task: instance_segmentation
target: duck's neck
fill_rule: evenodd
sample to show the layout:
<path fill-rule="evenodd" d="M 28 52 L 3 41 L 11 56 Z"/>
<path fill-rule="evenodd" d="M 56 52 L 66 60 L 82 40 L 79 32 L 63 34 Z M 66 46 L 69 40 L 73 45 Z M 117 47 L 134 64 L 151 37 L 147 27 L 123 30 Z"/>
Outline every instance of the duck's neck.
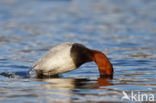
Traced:
<path fill-rule="evenodd" d="M 112 77 L 113 75 L 113 69 L 112 65 L 108 59 L 105 55 L 105 54 L 102 53 L 102 52 L 95 50 L 90 50 L 91 54 L 91 57 L 93 61 L 97 64 L 99 71 L 100 75 L 106 77 Z"/>

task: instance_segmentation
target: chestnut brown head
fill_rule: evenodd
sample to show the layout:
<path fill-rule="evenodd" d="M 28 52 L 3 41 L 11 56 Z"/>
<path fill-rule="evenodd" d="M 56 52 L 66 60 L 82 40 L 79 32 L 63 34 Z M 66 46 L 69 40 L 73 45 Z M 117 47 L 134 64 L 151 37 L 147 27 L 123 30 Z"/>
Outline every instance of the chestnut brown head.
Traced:
<path fill-rule="evenodd" d="M 107 57 L 106 57 L 104 53 L 100 52 L 101 51 L 93 50 L 89 49 L 82 45 L 77 43 L 74 43 L 71 49 L 71 56 L 73 60 L 74 61 L 76 66 L 78 67 L 84 63 L 88 62 L 93 61 L 97 64 L 99 71 L 101 77 L 108 77 L 112 78 L 113 76 L 113 69 L 112 65 Z"/>

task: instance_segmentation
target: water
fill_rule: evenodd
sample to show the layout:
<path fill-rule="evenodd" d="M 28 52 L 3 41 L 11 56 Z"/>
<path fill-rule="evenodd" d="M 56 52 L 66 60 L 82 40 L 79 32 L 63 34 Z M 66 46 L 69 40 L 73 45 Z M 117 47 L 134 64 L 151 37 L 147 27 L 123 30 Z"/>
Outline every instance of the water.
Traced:
<path fill-rule="evenodd" d="M 79 0 L 13 0 L 1 0 L 0 5 L 0 73 L 4 72 L 11 75 L 9 79 L 9 77 L 0 76 L 0 103 L 8 103 L 12 102 L 17 103 L 60 103 L 76 102 L 80 103 L 85 102 L 122 102 L 121 99 L 123 95 L 122 92 L 125 91 L 130 95 L 132 91 L 136 93 L 149 93 L 154 95 L 156 100 L 156 25 L 156 16 L 155 12 L 156 8 L 156 0 Z M 86 45 L 87 47 L 97 49 L 105 53 L 109 58 L 114 68 L 114 79 L 110 80 L 99 77 L 98 70 L 95 63 L 86 63 L 76 70 L 62 74 L 59 78 L 43 79 L 37 79 L 34 77 L 27 78 L 26 74 L 36 60 L 40 58 L 46 51 L 57 44 L 65 41 L 76 42 Z"/>

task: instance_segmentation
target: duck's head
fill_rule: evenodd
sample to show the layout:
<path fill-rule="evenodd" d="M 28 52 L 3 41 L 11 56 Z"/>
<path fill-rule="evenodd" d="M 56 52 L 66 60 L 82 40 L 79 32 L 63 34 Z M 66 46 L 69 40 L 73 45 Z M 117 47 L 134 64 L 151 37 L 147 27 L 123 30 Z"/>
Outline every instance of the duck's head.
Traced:
<path fill-rule="evenodd" d="M 71 56 L 77 67 L 78 67 L 84 63 L 87 62 L 93 61 L 97 64 L 99 71 L 100 76 L 102 77 L 113 78 L 113 67 L 109 60 L 108 59 L 105 55 L 105 54 L 99 51 L 95 50 L 89 49 L 82 45 L 83 44 L 74 43 L 71 49 Z"/>

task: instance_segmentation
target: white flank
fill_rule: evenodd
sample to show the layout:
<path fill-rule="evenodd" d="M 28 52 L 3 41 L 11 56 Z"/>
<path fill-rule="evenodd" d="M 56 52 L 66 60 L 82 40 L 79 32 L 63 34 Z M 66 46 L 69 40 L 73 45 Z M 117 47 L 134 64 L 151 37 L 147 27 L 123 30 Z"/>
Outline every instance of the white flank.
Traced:
<path fill-rule="evenodd" d="M 33 69 L 37 70 L 41 70 L 43 71 L 45 75 L 49 75 L 50 73 L 50 75 L 59 74 L 70 71 L 76 69 L 76 67 L 70 55 L 70 51 L 72 46 L 72 43 L 68 42 L 64 42 L 66 43 L 63 43 L 51 49 L 36 62 L 35 63 L 33 67 Z"/>

